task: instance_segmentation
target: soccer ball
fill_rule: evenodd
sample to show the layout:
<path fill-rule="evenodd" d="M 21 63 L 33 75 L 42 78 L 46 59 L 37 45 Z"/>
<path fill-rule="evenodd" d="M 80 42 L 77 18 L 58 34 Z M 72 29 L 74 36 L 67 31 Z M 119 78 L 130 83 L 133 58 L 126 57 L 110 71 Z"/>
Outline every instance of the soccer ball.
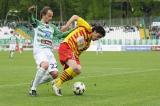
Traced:
<path fill-rule="evenodd" d="M 75 95 L 82 95 L 83 94 L 85 90 L 85 86 L 83 82 L 75 82 L 73 85 L 73 91 Z"/>

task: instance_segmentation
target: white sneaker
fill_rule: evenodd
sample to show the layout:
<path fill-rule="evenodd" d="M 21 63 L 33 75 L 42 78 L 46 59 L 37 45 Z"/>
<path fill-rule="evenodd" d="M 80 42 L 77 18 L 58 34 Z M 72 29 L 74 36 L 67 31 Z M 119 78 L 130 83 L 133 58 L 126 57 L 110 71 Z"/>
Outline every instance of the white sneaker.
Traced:
<path fill-rule="evenodd" d="M 61 89 L 59 88 L 54 84 L 52 87 L 53 87 L 53 91 L 55 92 L 55 95 L 60 96 L 62 96 Z"/>

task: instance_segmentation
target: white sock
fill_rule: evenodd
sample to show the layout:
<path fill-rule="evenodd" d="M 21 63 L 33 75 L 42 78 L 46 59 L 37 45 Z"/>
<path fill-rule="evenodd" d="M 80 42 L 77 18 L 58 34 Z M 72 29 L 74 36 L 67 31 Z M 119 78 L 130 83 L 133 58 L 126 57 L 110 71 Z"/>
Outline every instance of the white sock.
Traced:
<path fill-rule="evenodd" d="M 47 71 L 45 74 L 39 82 L 39 84 L 42 84 L 50 81 L 54 79 L 52 77 Z"/>
<path fill-rule="evenodd" d="M 37 71 L 36 76 L 35 74 L 35 78 L 32 85 L 31 90 L 36 90 L 37 86 L 38 86 L 40 81 L 45 74 L 46 71 L 44 71 L 46 70 L 40 67 Z"/>

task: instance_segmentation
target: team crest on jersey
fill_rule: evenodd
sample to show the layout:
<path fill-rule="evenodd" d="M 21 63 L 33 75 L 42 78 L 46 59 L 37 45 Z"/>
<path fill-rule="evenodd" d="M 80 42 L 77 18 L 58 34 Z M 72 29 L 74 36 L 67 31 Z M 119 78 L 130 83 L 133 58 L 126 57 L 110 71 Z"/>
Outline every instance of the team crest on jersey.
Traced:
<path fill-rule="evenodd" d="M 47 38 L 51 38 L 50 37 L 52 33 L 49 31 L 45 31 L 44 34 L 45 32 L 45 37 Z"/>

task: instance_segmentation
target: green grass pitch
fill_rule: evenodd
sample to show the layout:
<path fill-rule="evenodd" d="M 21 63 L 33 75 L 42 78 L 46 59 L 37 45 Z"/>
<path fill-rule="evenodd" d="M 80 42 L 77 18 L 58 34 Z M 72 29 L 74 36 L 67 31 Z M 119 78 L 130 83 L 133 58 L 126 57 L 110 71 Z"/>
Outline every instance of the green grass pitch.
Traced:
<path fill-rule="evenodd" d="M 32 52 L 23 52 L 22 54 L 16 53 L 14 59 L 9 59 L 8 52 L 0 52 L 0 106 L 160 106 L 160 52 L 105 52 L 102 54 L 96 55 L 96 52 L 86 52 L 82 54 L 80 59 L 82 67 L 82 71 L 81 75 L 77 77 L 73 80 L 64 84 L 62 89 L 63 95 L 62 97 L 58 97 L 53 94 L 50 83 L 46 84 L 43 84 L 38 87 L 38 97 L 30 97 L 28 94 L 30 83 L 34 76 L 36 71 L 36 66 L 33 57 Z M 86 87 L 86 92 L 81 96 L 75 96 L 72 91 L 72 84 L 77 81 L 81 81 L 85 83 Z M 60 74 L 62 69 L 60 64 L 59 65 Z"/>

